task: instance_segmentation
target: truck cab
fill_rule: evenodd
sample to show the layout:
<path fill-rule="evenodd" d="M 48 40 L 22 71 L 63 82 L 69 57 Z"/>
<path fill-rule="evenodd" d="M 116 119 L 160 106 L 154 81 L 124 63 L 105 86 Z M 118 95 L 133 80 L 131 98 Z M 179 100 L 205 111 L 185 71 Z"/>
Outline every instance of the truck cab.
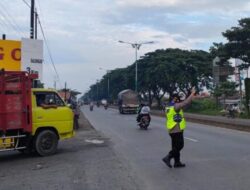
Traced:
<path fill-rule="evenodd" d="M 33 123 L 32 134 L 35 135 L 37 131 L 38 130 L 42 128 L 50 127 L 54 129 L 57 133 L 59 138 L 62 139 L 70 138 L 72 135 L 73 129 L 72 131 L 73 121 L 73 111 L 66 104 L 57 93 L 57 92 L 53 90 L 43 89 L 32 89 L 32 111 L 33 115 L 32 117 Z"/>
<path fill-rule="evenodd" d="M 73 122 L 73 111 L 61 98 L 55 90 L 39 88 L 32 88 L 32 82 L 34 78 L 33 76 L 25 72 L 6 72 L 0 72 L 0 152 L 2 151 L 15 150 L 31 152 L 36 152 L 42 156 L 47 156 L 55 153 L 57 149 L 58 141 L 69 138 L 74 137 Z"/>
<path fill-rule="evenodd" d="M 40 136 L 42 142 L 36 142 L 35 146 L 38 154 L 43 155 L 45 150 L 50 151 L 54 153 L 57 150 L 52 146 L 57 146 L 57 141 L 65 139 L 70 138 L 74 135 L 73 126 L 73 113 L 72 109 L 68 106 L 66 104 L 61 98 L 56 91 L 47 89 L 32 89 L 32 136 L 36 136 L 36 141 Z M 44 142 L 47 142 L 46 147 Z"/>

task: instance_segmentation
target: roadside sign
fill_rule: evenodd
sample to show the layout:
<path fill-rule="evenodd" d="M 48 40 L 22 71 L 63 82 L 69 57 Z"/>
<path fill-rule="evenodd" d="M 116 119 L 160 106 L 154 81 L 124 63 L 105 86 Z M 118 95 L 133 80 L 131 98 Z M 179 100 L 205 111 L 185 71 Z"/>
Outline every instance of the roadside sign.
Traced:
<path fill-rule="evenodd" d="M 22 38 L 22 43 L 21 47 L 22 51 L 22 59 L 21 70 L 24 71 L 28 71 L 29 73 L 33 73 L 38 74 L 38 79 L 42 81 L 43 71 L 43 41 L 41 40 L 37 40 L 25 38 Z"/>
<path fill-rule="evenodd" d="M 20 71 L 21 67 L 21 41 L 5 40 L 0 40 L 0 69 L 4 69 L 7 71 Z"/>

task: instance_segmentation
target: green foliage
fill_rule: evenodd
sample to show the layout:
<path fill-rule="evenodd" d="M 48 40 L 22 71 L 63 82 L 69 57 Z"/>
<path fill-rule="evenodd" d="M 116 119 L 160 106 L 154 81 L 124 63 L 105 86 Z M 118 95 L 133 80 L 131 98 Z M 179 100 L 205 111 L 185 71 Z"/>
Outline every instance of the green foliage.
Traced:
<path fill-rule="evenodd" d="M 249 44 L 250 38 L 250 18 L 244 18 L 240 20 L 239 21 L 239 25 L 223 32 L 222 35 L 226 38 L 227 38 L 228 42 L 224 44 L 222 43 L 214 43 L 213 47 L 210 48 L 210 51 L 213 56 L 214 57 L 218 56 L 221 60 L 219 64 L 228 64 L 227 60 L 230 58 L 237 58 L 243 61 L 244 62 L 240 65 L 239 69 L 244 69 L 249 68 L 250 64 L 250 42 Z"/>
<path fill-rule="evenodd" d="M 191 105 L 190 108 L 193 109 L 201 110 L 208 109 L 216 109 L 217 107 L 215 100 L 208 98 L 204 99 L 201 99 L 193 100 Z"/>
<path fill-rule="evenodd" d="M 215 97 L 219 97 L 223 95 L 225 95 L 227 97 L 235 95 L 235 94 L 237 91 L 236 92 L 236 87 L 238 86 L 235 82 L 227 81 L 225 82 L 223 82 L 218 86 L 214 89 L 213 93 Z"/>
<path fill-rule="evenodd" d="M 165 93 L 169 93 L 170 95 L 176 92 L 184 92 L 187 96 L 190 92 L 192 86 L 198 86 L 199 83 L 210 78 L 212 74 L 212 70 L 211 57 L 209 53 L 201 50 L 190 50 L 192 51 L 177 49 L 168 49 L 164 50 L 158 50 L 148 53 L 137 62 L 138 68 L 138 92 L 151 102 L 154 97 L 160 106 L 161 99 Z M 99 82 L 91 86 L 89 92 L 84 95 L 89 97 L 91 99 L 100 99 L 107 96 L 107 81 L 109 78 L 110 90 L 109 94 L 110 98 L 115 99 L 120 91 L 126 89 L 134 89 L 135 85 L 135 63 L 127 68 L 113 70 L 105 75 L 103 77 Z"/>
<path fill-rule="evenodd" d="M 213 115 L 218 115 L 219 113 L 222 109 L 221 107 L 217 107 L 216 101 L 213 99 L 207 98 L 205 99 L 201 99 L 193 100 L 192 103 L 187 109 L 188 112 L 204 114 Z"/>

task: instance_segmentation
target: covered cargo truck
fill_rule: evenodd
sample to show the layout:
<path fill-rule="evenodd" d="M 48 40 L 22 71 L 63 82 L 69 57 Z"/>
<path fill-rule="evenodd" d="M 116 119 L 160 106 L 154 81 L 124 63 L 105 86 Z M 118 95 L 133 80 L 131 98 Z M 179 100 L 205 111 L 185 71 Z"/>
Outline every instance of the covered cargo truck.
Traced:
<path fill-rule="evenodd" d="M 31 152 L 36 151 L 39 155 L 44 156 L 50 155 L 55 153 L 57 148 L 58 140 L 64 139 L 72 137 L 74 133 L 73 128 L 73 112 L 64 102 L 57 93 L 56 91 L 46 89 L 32 88 L 33 79 L 37 78 L 37 75 L 31 74 L 24 72 L 0 71 L 0 151 L 18 150 L 22 152 L 24 151 Z"/>
<path fill-rule="evenodd" d="M 137 113 L 137 112 L 139 105 L 138 93 L 130 89 L 128 89 L 121 91 L 118 95 L 118 101 L 119 111 L 121 114 L 128 113 Z"/>

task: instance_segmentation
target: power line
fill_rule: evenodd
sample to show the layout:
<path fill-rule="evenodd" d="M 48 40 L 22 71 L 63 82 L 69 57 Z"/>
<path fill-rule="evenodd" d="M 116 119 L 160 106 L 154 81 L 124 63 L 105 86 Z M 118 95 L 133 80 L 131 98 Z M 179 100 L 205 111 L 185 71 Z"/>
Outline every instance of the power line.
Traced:
<path fill-rule="evenodd" d="M 39 11 L 40 18 L 44 25 L 45 24 L 46 25 L 45 21 L 46 21 L 44 18 L 44 17 L 41 5 L 39 0 L 35 1 L 38 3 L 36 4 Z"/>
<path fill-rule="evenodd" d="M 14 28 L 14 33 L 15 31 L 17 35 L 21 35 L 20 34 L 17 30 L 12 24 L 1 11 L 0 11 L 2 23 L 4 23 L 4 24 L 6 27 L 7 28 L 11 29 L 11 26 L 13 30 Z"/>
<path fill-rule="evenodd" d="M 13 29 L 17 31 L 22 35 L 26 33 L 21 29 L 21 28 L 16 22 L 11 15 L 7 10 L 8 10 L 2 2 L 0 2 L 1 6 L 1 8 L 3 12 L 1 13 L 3 17 L 4 17 L 6 21 L 8 21 L 13 28 Z"/>
<path fill-rule="evenodd" d="M 22 0 L 30 9 L 31 7 L 25 0 Z"/>
<path fill-rule="evenodd" d="M 39 14 L 38 17 L 38 21 L 42 34 L 46 47 L 50 58 L 52 64 L 57 77 L 59 81 L 59 83 L 61 87 L 62 89 L 62 87 L 59 75 L 55 66 L 53 58 L 47 42 L 47 40 L 45 36 L 45 33 L 44 33 L 42 25 L 39 18 Z"/>
<path fill-rule="evenodd" d="M 1 12 L 0 10 L 0 20 L 2 20 L 2 25 L 3 23 L 6 27 L 7 28 L 11 28 L 11 26 L 18 35 L 18 31 L 22 36 L 22 30 L 16 23 L 13 18 L 7 11 L 8 10 L 3 8 L 4 12 Z M 38 22 L 40 27 L 41 31 L 45 44 L 51 63 L 56 74 L 56 78 L 57 78 L 61 87 L 62 89 L 62 87 L 59 75 L 55 66 L 53 58 L 49 47 L 48 44 L 43 28 L 38 14 L 36 10 Z M 31 6 L 26 0 L 22 0 L 24 4 L 30 8 L 31 8 Z M 0 2 L 1 3 L 1 7 L 4 7 L 2 3 Z M 40 10 L 41 12 L 41 7 Z"/>

